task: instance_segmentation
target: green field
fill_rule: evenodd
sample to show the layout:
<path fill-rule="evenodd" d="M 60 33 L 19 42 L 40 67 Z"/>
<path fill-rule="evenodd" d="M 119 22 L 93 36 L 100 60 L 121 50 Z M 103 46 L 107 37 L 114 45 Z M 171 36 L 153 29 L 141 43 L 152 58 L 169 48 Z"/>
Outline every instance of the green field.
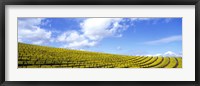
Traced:
<path fill-rule="evenodd" d="M 182 68 L 182 58 L 178 57 L 171 57 L 151 56 L 130 56 L 122 55 L 110 54 L 104 53 L 92 52 L 77 50 L 73 50 L 61 48 L 55 48 L 51 47 L 34 45 L 21 43 L 18 43 L 18 68 Z"/>

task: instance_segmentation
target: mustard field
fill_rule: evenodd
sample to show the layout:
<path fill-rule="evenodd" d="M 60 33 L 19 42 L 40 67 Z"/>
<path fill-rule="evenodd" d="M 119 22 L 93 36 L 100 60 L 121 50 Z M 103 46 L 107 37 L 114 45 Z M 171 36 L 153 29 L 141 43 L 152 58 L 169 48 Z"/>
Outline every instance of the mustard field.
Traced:
<path fill-rule="evenodd" d="M 32 45 L 30 44 L 18 43 L 18 68 L 182 68 L 182 58 L 180 57 L 171 57 L 151 56 L 133 56 L 121 55 L 104 53 L 75 50 L 61 48 L 57 48 L 44 46 Z"/>

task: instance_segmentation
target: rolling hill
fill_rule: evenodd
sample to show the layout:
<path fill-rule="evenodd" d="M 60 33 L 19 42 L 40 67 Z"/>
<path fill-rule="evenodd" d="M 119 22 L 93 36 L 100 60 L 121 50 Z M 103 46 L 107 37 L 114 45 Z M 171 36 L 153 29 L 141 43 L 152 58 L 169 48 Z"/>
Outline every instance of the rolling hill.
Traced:
<path fill-rule="evenodd" d="M 151 56 L 132 56 L 120 55 L 104 53 L 75 50 L 66 49 L 62 48 L 58 48 L 43 46 L 34 45 L 21 43 L 18 43 L 18 68 L 182 68 L 182 58 L 178 57 L 171 57 Z"/>

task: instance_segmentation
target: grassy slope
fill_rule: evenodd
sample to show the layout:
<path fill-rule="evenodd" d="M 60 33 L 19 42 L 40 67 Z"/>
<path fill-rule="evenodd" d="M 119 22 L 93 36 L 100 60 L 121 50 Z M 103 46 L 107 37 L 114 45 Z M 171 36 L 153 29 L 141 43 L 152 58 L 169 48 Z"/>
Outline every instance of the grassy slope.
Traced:
<path fill-rule="evenodd" d="M 26 67 L 31 68 L 59 68 L 63 67 L 78 68 L 136 68 L 145 67 L 143 68 L 150 67 L 158 67 L 158 68 L 167 66 L 168 64 L 170 65 L 170 61 L 168 58 L 158 57 L 144 57 L 132 56 L 120 55 L 103 53 L 93 52 L 86 51 L 74 50 L 59 48 L 55 48 L 51 47 L 34 45 L 21 43 L 18 43 L 18 67 L 22 68 Z M 181 67 L 182 65 L 177 66 L 178 64 L 173 62 L 179 62 L 177 61 L 172 61 L 174 65 L 177 64 L 176 66 L 170 66 L 171 67 Z M 162 60 L 157 60 L 157 58 L 161 59 Z M 153 60 L 154 58 L 155 60 L 155 61 Z"/>

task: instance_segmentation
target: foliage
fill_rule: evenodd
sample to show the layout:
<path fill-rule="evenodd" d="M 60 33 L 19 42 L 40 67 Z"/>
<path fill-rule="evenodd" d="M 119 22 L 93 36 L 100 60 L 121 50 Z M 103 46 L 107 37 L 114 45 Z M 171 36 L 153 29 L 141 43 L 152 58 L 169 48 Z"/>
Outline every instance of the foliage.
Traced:
<path fill-rule="evenodd" d="M 158 56 L 160 57 L 154 56 L 134 56 L 120 55 L 104 53 L 75 50 L 66 49 L 62 48 L 55 48 L 51 47 L 34 45 L 21 43 L 18 43 L 18 67 L 21 68 L 182 68 L 182 58 L 174 57 L 164 57 Z"/>

